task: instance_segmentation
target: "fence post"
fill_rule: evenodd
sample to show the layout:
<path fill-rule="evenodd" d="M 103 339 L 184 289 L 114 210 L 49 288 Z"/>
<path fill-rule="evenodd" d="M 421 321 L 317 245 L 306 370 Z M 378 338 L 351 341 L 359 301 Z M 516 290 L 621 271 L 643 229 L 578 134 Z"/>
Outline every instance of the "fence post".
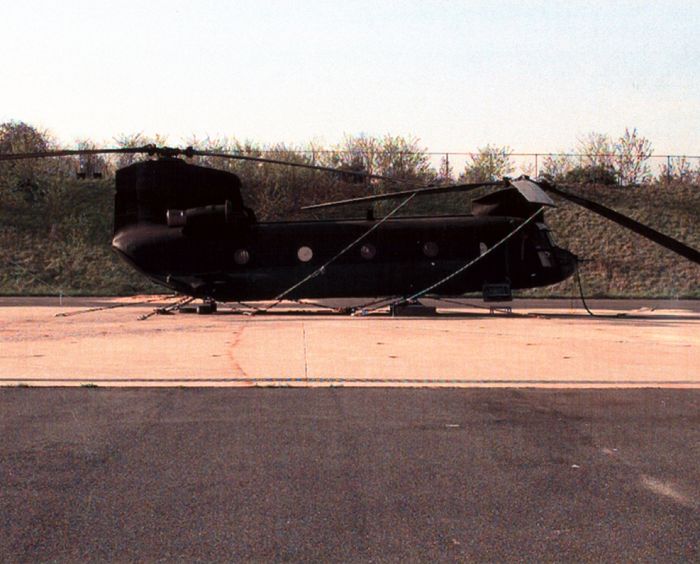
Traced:
<path fill-rule="evenodd" d="M 539 177 L 538 176 L 538 154 L 535 154 L 535 178 Z"/>
<path fill-rule="evenodd" d="M 667 155 L 667 183 L 669 183 L 670 185 L 671 179 L 671 156 L 669 155 Z"/>

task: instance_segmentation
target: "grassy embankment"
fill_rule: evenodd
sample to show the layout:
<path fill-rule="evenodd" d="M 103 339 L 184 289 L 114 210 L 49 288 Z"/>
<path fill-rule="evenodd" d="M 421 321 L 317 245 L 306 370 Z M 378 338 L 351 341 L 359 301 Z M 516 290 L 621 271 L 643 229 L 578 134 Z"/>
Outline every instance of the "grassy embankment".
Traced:
<path fill-rule="evenodd" d="M 558 243 L 591 262 L 584 263 L 580 269 L 587 295 L 599 297 L 643 297 L 700 298 L 700 266 L 693 263 L 605 219 L 575 205 L 559 202 L 560 207 L 547 217 Z M 582 186 L 575 191 L 581 195 L 597 201 L 684 242 L 694 248 L 700 248 L 700 186 L 673 184 L 638 187 L 596 186 Z M 571 280 L 547 290 L 553 293 L 565 293 L 565 288 L 572 288 Z"/>
<path fill-rule="evenodd" d="M 55 295 L 61 292 L 67 295 L 125 295 L 163 291 L 122 263 L 110 250 L 113 202 L 112 181 L 71 181 L 53 189 L 38 202 L 3 201 L 0 210 L 0 295 Z M 683 297 L 700 298 L 700 268 L 606 220 L 573 205 L 561 202 L 558 210 L 547 212 L 547 219 L 559 244 L 592 261 L 584 264 L 582 274 L 587 295 L 601 297 Z M 673 184 L 633 188 L 584 186 L 577 191 L 700 249 L 700 187 Z M 556 286 L 526 293 L 535 296 L 571 296 L 574 292 L 572 280 Z"/>

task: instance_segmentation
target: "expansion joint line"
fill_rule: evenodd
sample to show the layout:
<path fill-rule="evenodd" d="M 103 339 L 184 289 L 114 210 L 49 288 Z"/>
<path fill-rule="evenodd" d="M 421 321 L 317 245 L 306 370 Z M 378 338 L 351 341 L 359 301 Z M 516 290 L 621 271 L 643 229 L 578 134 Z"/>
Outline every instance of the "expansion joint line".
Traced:
<path fill-rule="evenodd" d="M 304 377 L 308 384 L 308 363 L 307 346 L 307 342 L 305 326 L 304 322 L 302 320 L 302 334 L 303 342 L 304 364 Z"/>

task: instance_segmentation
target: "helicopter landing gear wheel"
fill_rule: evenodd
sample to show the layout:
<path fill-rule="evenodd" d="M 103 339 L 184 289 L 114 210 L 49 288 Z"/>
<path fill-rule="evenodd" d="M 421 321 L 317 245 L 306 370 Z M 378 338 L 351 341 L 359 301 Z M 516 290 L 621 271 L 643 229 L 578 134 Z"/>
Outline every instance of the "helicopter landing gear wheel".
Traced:
<path fill-rule="evenodd" d="M 202 304 L 197 305 L 196 310 L 197 314 L 203 315 L 215 313 L 217 310 L 217 303 L 213 300 L 205 300 Z"/>
<path fill-rule="evenodd" d="M 407 317 L 411 316 L 428 317 L 437 315 L 436 307 L 426 306 L 416 299 L 405 301 L 390 305 L 390 313 L 392 317 Z"/>

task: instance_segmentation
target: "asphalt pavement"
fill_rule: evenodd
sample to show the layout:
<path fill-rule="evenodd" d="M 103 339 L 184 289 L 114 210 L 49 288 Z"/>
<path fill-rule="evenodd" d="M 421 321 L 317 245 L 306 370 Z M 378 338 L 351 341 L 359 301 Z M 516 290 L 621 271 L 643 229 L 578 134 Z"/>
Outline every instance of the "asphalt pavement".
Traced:
<path fill-rule="evenodd" d="M 186 388 L 114 389 L 100 388 L 0 388 L 0 560 L 5 562 L 148 561 L 336 561 L 340 562 L 471 561 L 697 561 L 700 557 L 700 391 L 680 389 L 572 390 L 495 389 L 287 388 L 211 389 Z"/>

